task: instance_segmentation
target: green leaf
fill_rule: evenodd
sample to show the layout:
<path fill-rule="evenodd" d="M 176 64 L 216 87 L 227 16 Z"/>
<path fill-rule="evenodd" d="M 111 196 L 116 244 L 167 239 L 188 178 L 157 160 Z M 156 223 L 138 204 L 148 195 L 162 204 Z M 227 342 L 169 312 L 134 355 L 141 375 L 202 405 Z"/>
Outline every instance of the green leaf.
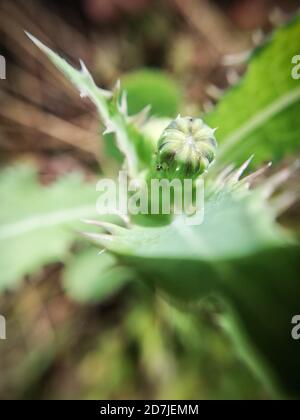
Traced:
<path fill-rule="evenodd" d="M 270 387 L 283 389 L 289 395 L 298 395 L 300 391 L 300 379 L 295 373 L 300 369 L 299 343 L 291 339 L 291 318 L 299 312 L 300 290 L 299 276 L 300 268 L 300 246 L 291 238 L 289 234 L 275 223 L 273 213 L 263 198 L 261 190 L 248 192 L 238 183 L 233 187 L 223 187 L 221 192 L 213 192 L 206 198 L 204 223 L 197 226 L 188 226 L 181 217 L 168 226 L 156 228 L 135 226 L 129 229 L 116 230 L 113 236 L 101 234 L 93 238 L 117 256 L 120 261 L 135 270 L 140 277 L 153 287 L 161 289 L 168 295 L 182 302 L 195 303 L 202 297 L 213 295 L 218 297 L 227 304 L 232 315 L 230 323 L 236 339 L 239 332 L 244 353 L 249 354 L 249 345 L 256 350 L 251 352 L 252 365 L 263 366 L 264 379 Z"/>
<path fill-rule="evenodd" d="M 151 273 L 154 282 L 176 297 L 188 300 L 197 300 L 207 293 L 218 289 L 219 285 L 218 279 L 220 274 L 215 264 L 219 264 L 222 261 L 231 261 L 248 257 L 254 253 L 286 243 L 287 239 L 279 227 L 274 224 L 272 217 L 263 204 L 253 198 L 251 194 L 246 197 L 239 197 L 237 193 L 227 191 L 219 193 L 208 198 L 205 204 L 205 218 L 202 224 L 194 226 L 189 226 L 185 223 L 185 219 L 177 218 L 171 224 L 161 227 L 146 227 L 135 225 L 129 229 L 117 228 L 116 233 L 113 237 L 103 234 L 98 235 L 99 242 L 109 250 L 117 254 L 136 265 L 145 273 Z M 189 273 L 184 282 L 180 279 L 184 272 Z"/>
<path fill-rule="evenodd" d="M 128 105 L 129 113 L 133 114 L 137 113 L 148 105 L 151 104 L 151 113 L 158 117 L 170 117 L 174 118 L 179 112 L 181 101 L 181 93 L 177 83 L 170 77 L 166 74 L 158 70 L 150 69 L 143 69 L 125 75 L 122 79 L 122 84 L 128 95 Z"/>
<path fill-rule="evenodd" d="M 50 263 L 65 260 L 71 245 L 78 236 L 78 231 L 82 226 L 81 219 L 95 217 L 97 194 L 94 186 L 84 182 L 81 174 L 76 174 L 65 176 L 50 186 L 44 187 L 39 184 L 37 174 L 34 168 L 26 166 L 19 166 L 0 171 L 0 193 L 1 197 L 0 218 L 0 291 L 7 288 L 13 288 L 19 283 L 24 275 L 33 273 L 44 265 Z"/>
<path fill-rule="evenodd" d="M 212 113 L 207 115 L 205 119 L 210 126 L 218 127 L 217 138 L 221 146 L 219 150 L 218 165 L 234 162 L 238 164 L 246 160 L 250 155 L 255 154 L 254 164 L 258 166 L 264 161 L 271 160 L 276 161 L 300 148 L 300 126 L 299 122 L 300 106 L 300 82 L 292 78 L 292 57 L 299 54 L 300 24 L 300 19 L 298 15 L 291 23 L 277 30 L 264 46 L 257 49 L 252 56 L 246 73 L 238 85 L 228 91 L 223 97 Z"/>
<path fill-rule="evenodd" d="M 107 253 L 102 253 L 101 256 L 95 247 L 84 250 L 79 254 L 75 255 L 67 262 L 67 266 L 63 274 L 63 283 L 67 294 L 76 301 L 83 303 L 87 302 L 89 303 L 98 302 L 107 298 L 121 289 L 128 281 L 132 279 L 131 274 L 129 270 L 116 265 L 116 261 L 114 257 Z"/>
<path fill-rule="evenodd" d="M 91 75 L 82 61 L 80 61 L 81 66 L 81 70 L 77 70 L 32 35 L 27 33 L 28 36 L 40 50 L 44 52 L 53 63 L 79 90 L 81 97 L 87 97 L 94 103 L 98 110 L 100 118 L 105 127 L 104 136 L 114 137 L 116 143 L 113 147 L 117 147 L 122 154 L 130 176 L 133 178 L 137 176 L 140 171 L 146 169 L 152 157 L 152 145 L 143 135 L 139 127 L 144 120 L 144 114 L 129 117 L 127 114 L 127 101 L 126 94 L 122 92 L 120 84 L 118 82 L 113 92 L 101 89 L 97 87 Z M 119 154 L 115 157 L 119 158 Z"/>

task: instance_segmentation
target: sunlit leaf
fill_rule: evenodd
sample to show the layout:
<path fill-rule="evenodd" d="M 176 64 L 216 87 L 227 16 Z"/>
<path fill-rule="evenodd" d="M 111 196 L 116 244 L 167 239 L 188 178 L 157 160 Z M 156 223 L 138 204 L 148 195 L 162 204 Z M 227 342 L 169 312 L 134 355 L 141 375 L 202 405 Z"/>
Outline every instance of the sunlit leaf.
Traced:
<path fill-rule="evenodd" d="M 218 161 L 219 165 L 233 162 L 239 164 L 251 155 L 256 154 L 253 164 L 257 166 L 267 160 L 277 161 L 284 156 L 300 149 L 300 127 L 299 123 L 300 107 L 300 83 L 291 76 L 293 67 L 292 58 L 299 53 L 300 25 L 299 15 L 289 24 L 277 30 L 265 45 L 255 50 L 251 58 L 245 75 L 237 85 L 229 90 L 220 100 L 213 112 L 206 116 L 206 120 L 212 127 L 218 127 L 217 136 L 220 145 Z"/>

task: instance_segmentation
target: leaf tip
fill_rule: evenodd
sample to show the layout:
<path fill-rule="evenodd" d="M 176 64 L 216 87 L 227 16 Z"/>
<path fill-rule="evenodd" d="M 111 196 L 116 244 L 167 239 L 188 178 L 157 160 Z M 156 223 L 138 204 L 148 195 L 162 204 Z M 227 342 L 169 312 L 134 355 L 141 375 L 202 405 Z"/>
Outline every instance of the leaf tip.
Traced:
<path fill-rule="evenodd" d="M 24 32 L 29 39 L 39 48 L 41 49 L 46 48 L 44 44 L 36 38 L 36 37 L 26 30 L 24 30 Z"/>

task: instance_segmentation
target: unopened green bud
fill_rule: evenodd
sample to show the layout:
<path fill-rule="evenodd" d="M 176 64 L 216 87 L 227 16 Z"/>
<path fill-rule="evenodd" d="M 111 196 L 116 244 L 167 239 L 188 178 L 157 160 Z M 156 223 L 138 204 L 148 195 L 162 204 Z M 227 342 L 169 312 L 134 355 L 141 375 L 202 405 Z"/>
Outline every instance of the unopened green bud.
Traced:
<path fill-rule="evenodd" d="M 180 178 L 195 178 L 207 171 L 208 168 L 215 158 L 216 154 L 217 144 L 214 133 L 216 131 L 207 126 L 200 118 L 184 117 L 179 117 L 173 120 L 170 124 L 163 132 L 158 142 L 157 159 L 157 169 L 161 177 L 165 177 L 169 179 Z"/>

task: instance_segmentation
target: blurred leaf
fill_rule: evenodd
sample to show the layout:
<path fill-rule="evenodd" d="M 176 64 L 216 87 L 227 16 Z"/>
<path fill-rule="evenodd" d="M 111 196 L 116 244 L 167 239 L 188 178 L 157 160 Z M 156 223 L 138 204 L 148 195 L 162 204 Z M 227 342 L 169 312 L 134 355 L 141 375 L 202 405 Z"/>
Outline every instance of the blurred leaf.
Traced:
<path fill-rule="evenodd" d="M 177 83 L 170 77 L 166 74 L 158 70 L 150 69 L 144 69 L 130 73 L 122 78 L 122 84 L 128 95 L 128 104 L 129 114 L 135 114 L 148 105 L 150 105 L 152 114 L 158 117 L 175 117 L 179 112 L 181 101 L 181 93 Z"/>
<path fill-rule="evenodd" d="M 27 166 L 19 166 L 4 170 L 0 174 L 0 193 L 2 202 L 0 209 L 0 291 L 6 288 L 11 288 L 17 285 L 25 274 L 31 274 L 46 264 L 64 260 L 72 243 L 78 235 L 76 229 L 82 228 L 81 218 L 96 217 L 96 204 L 97 194 L 94 186 L 84 182 L 80 173 L 66 176 L 49 186 L 43 187 L 38 181 L 36 170 Z"/>
<path fill-rule="evenodd" d="M 246 160 L 250 155 L 255 154 L 254 164 L 258 167 L 263 161 L 270 160 L 276 161 L 300 148 L 300 126 L 299 122 L 300 108 L 300 87 L 299 80 L 294 80 L 291 73 L 293 68 L 292 57 L 299 54 L 300 24 L 300 19 L 298 15 L 291 23 L 277 30 L 266 44 L 255 51 L 249 64 L 247 72 L 238 85 L 228 91 L 220 101 L 215 110 L 205 118 L 206 122 L 213 127 L 218 127 L 217 137 L 221 146 L 219 151 L 218 164 L 234 162 L 238 164 Z"/>
<path fill-rule="evenodd" d="M 300 294 L 299 274 L 300 270 L 300 248 L 285 231 L 274 222 L 274 215 L 267 204 L 262 198 L 260 191 L 245 192 L 244 188 L 235 188 L 224 187 L 221 192 L 215 192 L 208 196 L 205 207 L 205 219 L 201 225 L 189 226 L 180 218 L 168 226 L 157 228 L 134 226 L 130 229 L 121 231 L 111 238 L 105 235 L 98 235 L 98 242 L 135 270 L 148 283 L 163 290 L 174 298 L 185 302 L 196 302 L 204 296 L 215 295 L 225 300 L 234 314 L 231 320 L 231 325 L 237 337 L 239 331 L 244 349 L 255 349 L 250 355 L 255 365 L 261 367 L 260 374 L 269 386 L 280 383 L 291 396 L 300 392 L 300 380 L 294 372 L 300 370 L 299 343 L 290 339 L 290 325 L 293 315 L 298 313 Z"/>
<path fill-rule="evenodd" d="M 102 234 L 93 237 L 102 245 L 113 252 L 125 257 L 127 261 L 133 260 L 134 265 L 138 264 L 143 273 L 151 273 L 151 280 L 179 299 L 196 300 L 209 293 L 218 289 L 219 285 L 217 280 L 220 274 L 213 266 L 220 261 L 232 261 L 249 257 L 251 255 L 266 249 L 288 243 L 286 235 L 273 221 L 273 216 L 266 206 L 251 194 L 245 197 L 241 194 L 230 191 L 224 191 L 206 198 L 205 211 L 206 216 L 202 224 L 189 227 L 181 217 L 175 219 L 171 224 L 161 227 L 145 227 L 138 225 L 134 225 L 129 229 L 116 229 L 113 236 Z M 184 282 L 178 280 L 184 272 L 189 273 Z M 199 281 L 199 272 L 203 279 Z"/>
<path fill-rule="evenodd" d="M 128 269 L 116 265 L 115 257 L 107 253 L 99 254 L 98 250 L 94 248 L 90 248 L 78 254 L 73 256 L 71 260 L 67 262 L 67 266 L 63 274 L 63 282 L 67 294 L 74 299 L 80 302 L 97 302 L 106 299 L 116 292 L 132 278 Z"/>

